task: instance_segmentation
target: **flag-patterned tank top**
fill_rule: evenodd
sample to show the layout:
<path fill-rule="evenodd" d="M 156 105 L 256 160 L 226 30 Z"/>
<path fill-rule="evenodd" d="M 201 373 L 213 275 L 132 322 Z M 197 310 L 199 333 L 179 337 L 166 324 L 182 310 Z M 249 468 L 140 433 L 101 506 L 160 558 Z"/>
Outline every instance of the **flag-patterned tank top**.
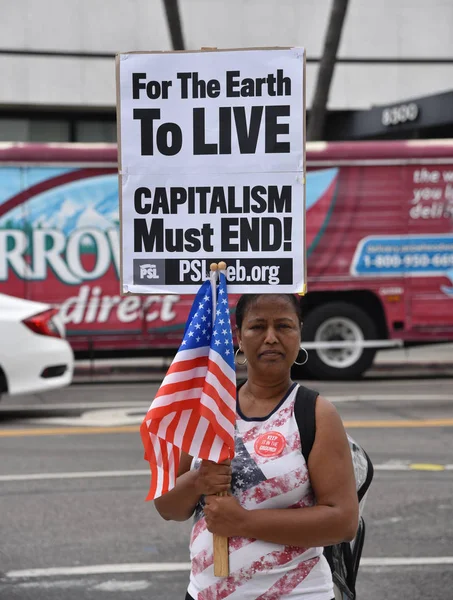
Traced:
<path fill-rule="evenodd" d="M 202 499 L 196 508 L 190 544 L 191 561 L 192 565 L 188 592 L 196 600 L 275 600 L 279 599 L 304 600 L 330 600 L 334 596 L 331 571 L 323 553 L 323 547 L 306 548 L 267 542 L 239 537 L 229 537 L 229 554 L 230 576 L 222 578 L 215 577 L 213 567 L 213 535 L 206 529 Z M 237 407 L 235 439 L 235 456 L 232 462 L 232 492 L 244 508 L 249 509 L 301 508 L 311 506 L 315 503 L 306 463 L 301 450 L 300 436 L 294 413 L 294 405 L 298 384 L 294 384 L 275 409 L 265 418 L 246 418 Z M 200 461 L 194 461 L 192 467 L 197 468 Z"/>

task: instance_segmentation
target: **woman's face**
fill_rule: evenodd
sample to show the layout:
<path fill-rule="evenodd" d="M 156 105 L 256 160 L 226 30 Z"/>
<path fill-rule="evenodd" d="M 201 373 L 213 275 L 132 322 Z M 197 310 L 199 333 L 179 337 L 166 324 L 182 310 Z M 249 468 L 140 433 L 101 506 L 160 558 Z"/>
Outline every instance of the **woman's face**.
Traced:
<path fill-rule="evenodd" d="M 291 303 L 287 298 L 277 295 L 262 295 L 246 309 L 241 328 L 237 335 L 241 348 L 248 360 L 248 367 L 262 372 L 263 375 L 279 374 L 289 370 L 296 359 L 300 348 L 300 326 L 298 317 Z"/>

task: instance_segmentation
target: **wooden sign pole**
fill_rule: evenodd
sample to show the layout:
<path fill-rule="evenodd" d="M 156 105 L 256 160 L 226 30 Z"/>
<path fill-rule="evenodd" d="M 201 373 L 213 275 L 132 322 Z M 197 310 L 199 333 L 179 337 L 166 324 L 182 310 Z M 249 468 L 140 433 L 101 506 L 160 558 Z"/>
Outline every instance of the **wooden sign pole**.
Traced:
<path fill-rule="evenodd" d="M 214 572 L 214 576 L 219 577 L 227 577 L 229 574 L 229 549 L 228 544 L 230 538 L 221 536 L 214 534 L 213 537 Z M 222 492 L 217 495 L 226 496 L 227 492 Z"/>

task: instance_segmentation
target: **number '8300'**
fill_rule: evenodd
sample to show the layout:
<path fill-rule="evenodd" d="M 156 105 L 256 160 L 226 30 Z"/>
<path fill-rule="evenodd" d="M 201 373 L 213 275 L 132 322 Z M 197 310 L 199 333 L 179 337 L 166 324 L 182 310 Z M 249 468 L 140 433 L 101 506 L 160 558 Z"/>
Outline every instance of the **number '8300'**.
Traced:
<path fill-rule="evenodd" d="M 382 113 L 381 120 L 382 124 L 387 127 L 389 126 L 396 125 L 407 122 L 415 121 L 417 118 L 419 113 L 419 109 L 415 103 L 410 103 L 384 109 Z"/>

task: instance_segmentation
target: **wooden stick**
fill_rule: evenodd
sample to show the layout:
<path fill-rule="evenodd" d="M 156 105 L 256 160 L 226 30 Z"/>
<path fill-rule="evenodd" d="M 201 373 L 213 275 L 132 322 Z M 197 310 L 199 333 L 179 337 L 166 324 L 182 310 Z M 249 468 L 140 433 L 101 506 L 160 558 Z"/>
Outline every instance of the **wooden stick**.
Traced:
<path fill-rule="evenodd" d="M 229 539 L 230 538 L 213 534 L 213 544 L 214 566 L 214 576 L 219 577 L 227 577 L 229 574 Z M 227 492 L 221 492 L 216 495 L 223 496 L 227 495 Z"/>

